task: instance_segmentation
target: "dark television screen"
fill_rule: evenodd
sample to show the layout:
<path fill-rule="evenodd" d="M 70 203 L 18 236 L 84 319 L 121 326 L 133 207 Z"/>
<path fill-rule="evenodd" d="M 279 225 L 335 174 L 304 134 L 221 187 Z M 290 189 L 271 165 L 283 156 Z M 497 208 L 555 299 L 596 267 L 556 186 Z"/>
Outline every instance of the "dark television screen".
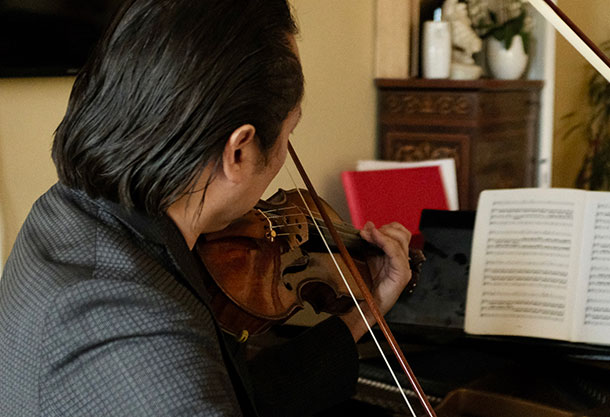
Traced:
<path fill-rule="evenodd" d="M 73 75 L 82 67 L 117 7 L 124 0 L 0 0 L 0 76 L 7 77 L 50 76 Z"/>

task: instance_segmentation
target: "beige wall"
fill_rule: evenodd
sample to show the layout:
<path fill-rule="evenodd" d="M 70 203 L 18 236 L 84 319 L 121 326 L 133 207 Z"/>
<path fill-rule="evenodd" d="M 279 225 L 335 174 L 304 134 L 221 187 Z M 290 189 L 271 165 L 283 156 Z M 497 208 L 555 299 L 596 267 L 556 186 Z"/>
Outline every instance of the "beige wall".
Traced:
<path fill-rule="evenodd" d="M 552 185 L 556 187 L 573 187 L 580 166 L 586 149 L 586 142 L 584 137 L 576 135 L 564 138 L 568 128 L 573 125 L 572 119 L 564 117 L 570 113 L 586 107 L 587 99 L 587 83 L 594 70 L 570 44 L 565 41 L 561 35 L 557 35 L 556 56 L 556 69 L 554 139 Z M 558 5 L 587 35 L 594 42 L 598 45 L 610 39 L 610 0 L 559 0 Z"/>
<path fill-rule="evenodd" d="M 340 180 L 340 171 L 353 169 L 357 159 L 374 158 L 375 154 L 376 114 L 376 96 L 373 78 L 374 58 L 374 30 L 375 2 L 370 0 L 292 0 L 301 30 L 298 41 L 306 82 L 306 90 L 303 108 L 303 117 L 293 136 L 293 144 L 319 195 L 327 200 L 345 219 L 349 220 Z M 269 189 L 270 193 L 280 187 L 286 189 L 295 188 L 286 172 L 281 172 Z M 289 162 L 288 167 L 293 176 L 299 176 Z"/>
<path fill-rule="evenodd" d="M 324 197 L 345 216 L 347 212 L 339 180 L 339 171 L 353 168 L 353 163 L 357 158 L 374 158 L 375 134 L 375 91 L 373 81 L 373 48 L 374 2 L 370 0 L 293 0 L 301 30 L 299 44 L 307 84 L 303 120 L 294 135 L 294 145 L 319 194 Z M 57 180 L 50 156 L 52 134 L 63 116 L 73 78 L 38 78 L 34 79 L 0 79 L 0 209 L 3 213 L 2 258 L 4 262 L 20 227 L 35 199 Z M 277 181 L 273 183 L 268 194 L 279 187 L 295 188 L 283 171 Z"/>
<path fill-rule="evenodd" d="M 52 134 L 64 114 L 73 78 L 0 79 L 0 210 L 2 214 L 0 218 L 2 251 L 3 264 L 19 230 L 33 202 L 56 181 L 56 173 L 50 157 Z"/>

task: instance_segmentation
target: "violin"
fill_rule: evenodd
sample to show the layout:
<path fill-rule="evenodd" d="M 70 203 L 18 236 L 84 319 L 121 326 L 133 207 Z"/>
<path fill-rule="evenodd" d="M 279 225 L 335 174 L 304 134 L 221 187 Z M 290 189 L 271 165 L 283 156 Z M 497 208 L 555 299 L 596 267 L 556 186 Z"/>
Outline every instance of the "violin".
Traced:
<path fill-rule="evenodd" d="M 243 341 L 250 335 L 259 335 L 274 325 L 283 323 L 309 303 L 317 313 L 343 314 L 354 306 L 351 296 L 324 243 L 331 241 L 327 226 L 317 227 L 322 221 L 317 213 L 309 212 L 307 207 L 314 207 L 310 192 L 300 189 L 287 190 L 280 189 L 267 200 L 259 201 L 255 208 L 223 230 L 201 236 L 196 245 L 196 251 L 204 263 L 212 279 L 205 283 L 212 298 L 210 305 L 222 328 Z M 325 209 L 342 238 L 368 288 L 374 285 L 366 259 L 369 255 L 382 255 L 382 250 L 360 238 L 358 229 L 343 221 L 333 208 L 322 200 Z M 422 251 L 410 249 L 410 260 L 412 275 L 406 291 L 412 291 L 416 284 L 424 258 Z M 357 300 L 362 301 L 364 297 L 351 274 L 344 274 Z M 347 272 L 347 265 L 338 257 L 339 268 Z M 337 253 L 337 247 L 331 242 L 330 251 Z"/>

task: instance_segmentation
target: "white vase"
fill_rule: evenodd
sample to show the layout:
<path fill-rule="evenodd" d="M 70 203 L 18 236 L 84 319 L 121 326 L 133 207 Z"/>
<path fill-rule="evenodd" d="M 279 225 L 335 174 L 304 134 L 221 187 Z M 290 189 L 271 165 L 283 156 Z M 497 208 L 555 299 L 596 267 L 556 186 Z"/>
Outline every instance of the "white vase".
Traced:
<path fill-rule="evenodd" d="M 528 56 L 524 49 L 523 40 L 521 36 L 517 35 L 513 37 L 510 49 L 506 49 L 503 41 L 499 41 L 493 37 L 487 38 L 487 61 L 492 77 L 499 79 L 517 79 L 522 76 L 527 66 L 528 60 Z"/>

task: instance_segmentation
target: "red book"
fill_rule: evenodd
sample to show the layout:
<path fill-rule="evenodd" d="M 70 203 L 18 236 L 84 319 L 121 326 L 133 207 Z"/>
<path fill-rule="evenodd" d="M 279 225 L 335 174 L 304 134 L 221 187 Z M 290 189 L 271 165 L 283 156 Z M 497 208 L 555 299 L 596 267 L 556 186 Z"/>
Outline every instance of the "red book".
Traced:
<path fill-rule="evenodd" d="M 367 221 L 371 221 L 378 227 L 394 221 L 401 223 L 412 232 L 414 245 L 418 243 L 421 237 L 418 228 L 422 209 L 433 209 L 448 210 L 448 205 L 439 167 L 435 166 L 411 168 L 364 171 L 346 171 L 342 173 L 342 181 L 353 226 L 360 229 Z"/>

